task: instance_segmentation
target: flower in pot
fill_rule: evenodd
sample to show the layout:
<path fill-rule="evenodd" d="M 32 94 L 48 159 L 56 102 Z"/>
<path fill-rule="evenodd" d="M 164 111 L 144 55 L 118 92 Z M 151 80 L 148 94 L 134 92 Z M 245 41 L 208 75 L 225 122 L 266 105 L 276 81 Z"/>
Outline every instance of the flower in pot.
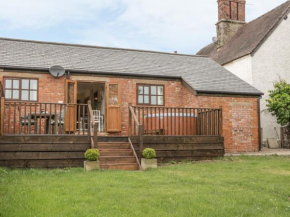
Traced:
<path fill-rule="evenodd" d="M 142 151 L 142 154 L 144 158 L 141 159 L 141 166 L 143 170 L 152 169 L 153 169 L 157 168 L 157 164 L 156 153 L 154 149 L 150 148 L 147 148 Z"/>
<path fill-rule="evenodd" d="M 87 160 L 88 161 L 84 161 L 84 167 L 85 171 L 89 171 L 93 170 L 100 169 L 100 164 L 98 160 L 99 158 L 99 150 L 97 149 L 88 149 L 85 153 L 85 157 Z"/>

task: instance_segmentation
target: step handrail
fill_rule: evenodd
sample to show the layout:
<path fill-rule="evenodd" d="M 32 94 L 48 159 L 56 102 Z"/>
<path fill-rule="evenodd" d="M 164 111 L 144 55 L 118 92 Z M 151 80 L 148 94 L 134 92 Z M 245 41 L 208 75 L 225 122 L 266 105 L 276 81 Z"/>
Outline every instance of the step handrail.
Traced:
<path fill-rule="evenodd" d="M 138 119 L 135 114 L 131 103 L 129 105 L 129 126 L 128 130 L 129 138 L 130 139 L 132 135 L 132 118 L 138 128 L 139 146 L 139 162 L 141 161 L 142 153 L 143 149 L 144 125 L 139 123 Z M 134 146 L 133 149 L 134 151 Z"/>
<path fill-rule="evenodd" d="M 88 129 L 89 137 L 90 135 L 91 147 L 92 149 L 97 148 L 98 148 L 98 136 L 97 138 L 98 130 L 98 123 L 96 122 L 95 121 L 93 114 L 92 108 L 91 106 L 91 102 L 89 99 L 88 104 L 88 123 L 93 123 L 92 124 L 92 131 L 91 128 L 90 124 L 89 124 Z"/>
<path fill-rule="evenodd" d="M 135 150 L 131 140 L 132 139 L 128 138 L 129 143 L 133 152 L 134 157 L 135 156 L 138 166 L 139 166 L 139 170 L 142 170 L 142 168 L 138 157 Z"/>

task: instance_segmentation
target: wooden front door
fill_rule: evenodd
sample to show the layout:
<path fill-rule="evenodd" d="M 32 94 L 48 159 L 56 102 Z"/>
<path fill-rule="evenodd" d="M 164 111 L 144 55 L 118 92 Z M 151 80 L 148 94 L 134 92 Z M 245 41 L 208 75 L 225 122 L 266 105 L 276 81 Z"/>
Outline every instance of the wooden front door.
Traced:
<path fill-rule="evenodd" d="M 107 132 L 120 132 L 121 130 L 121 84 L 119 83 L 107 83 L 106 88 L 107 98 L 106 103 L 107 101 L 107 108 L 106 117 L 107 121 L 106 124 L 107 128 Z"/>
<path fill-rule="evenodd" d="M 65 131 L 68 132 L 74 132 L 78 129 L 76 129 L 77 123 L 77 105 L 76 107 L 77 99 L 77 81 L 70 80 L 66 80 L 66 86 L 65 84 L 66 89 L 66 93 L 65 102 L 67 106 L 66 105 L 65 114 Z"/>

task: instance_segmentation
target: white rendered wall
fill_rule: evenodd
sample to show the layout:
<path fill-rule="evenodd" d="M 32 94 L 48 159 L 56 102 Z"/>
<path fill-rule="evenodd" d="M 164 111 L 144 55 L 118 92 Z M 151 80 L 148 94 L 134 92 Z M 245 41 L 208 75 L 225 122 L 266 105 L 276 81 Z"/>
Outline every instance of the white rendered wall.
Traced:
<path fill-rule="evenodd" d="M 225 65 L 224 66 L 224 67 L 237 76 L 248 83 L 252 85 L 253 85 L 252 68 L 252 59 L 251 55 L 247 55 L 247 56 L 241 58 L 237 60 L 231 62 Z"/>
<path fill-rule="evenodd" d="M 265 99 L 269 97 L 268 90 L 273 89 L 273 82 L 278 81 L 280 78 L 290 82 L 290 16 L 287 20 L 283 20 L 279 25 L 264 43 L 260 47 L 254 55 L 253 54 L 252 60 L 253 82 L 253 86 L 265 94 L 261 100 L 261 126 L 263 129 L 263 136 L 264 140 L 267 138 L 278 138 L 277 134 L 275 131 L 275 127 L 277 127 L 277 131 L 279 135 L 280 129 L 275 117 L 272 116 L 267 110 L 266 103 Z"/>

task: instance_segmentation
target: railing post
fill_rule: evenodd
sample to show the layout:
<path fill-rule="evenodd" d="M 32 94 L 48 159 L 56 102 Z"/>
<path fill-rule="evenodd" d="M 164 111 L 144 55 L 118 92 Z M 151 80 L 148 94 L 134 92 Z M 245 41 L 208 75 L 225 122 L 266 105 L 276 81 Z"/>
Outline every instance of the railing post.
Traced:
<path fill-rule="evenodd" d="M 143 141 L 144 127 L 143 125 L 139 125 L 139 130 L 138 128 L 139 132 L 139 159 L 141 162 L 143 147 Z"/>
<path fill-rule="evenodd" d="M 98 134 L 97 136 L 98 132 L 98 123 L 95 123 L 94 126 L 94 132 L 93 136 L 94 144 L 94 148 L 98 148 Z"/>
<path fill-rule="evenodd" d="M 129 107 L 128 108 L 129 112 L 129 116 L 128 131 L 128 136 L 131 137 L 132 135 L 132 115 L 130 109 L 130 108 L 132 105 L 132 103 L 129 103 Z"/>
<path fill-rule="evenodd" d="M 3 136 L 4 134 L 4 105 L 5 107 L 4 101 L 4 97 L 0 97 L 0 110 L 1 108 L 0 113 L 0 136 Z"/>
<path fill-rule="evenodd" d="M 88 128 L 88 135 L 91 136 L 91 128 L 92 124 L 91 126 L 91 121 L 90 108 L 91 102 L 89 99 L 87 105 L 88 106 L 87 115 L 88 119 L 87 117 L 88 124 L 87 122 Z"/>

